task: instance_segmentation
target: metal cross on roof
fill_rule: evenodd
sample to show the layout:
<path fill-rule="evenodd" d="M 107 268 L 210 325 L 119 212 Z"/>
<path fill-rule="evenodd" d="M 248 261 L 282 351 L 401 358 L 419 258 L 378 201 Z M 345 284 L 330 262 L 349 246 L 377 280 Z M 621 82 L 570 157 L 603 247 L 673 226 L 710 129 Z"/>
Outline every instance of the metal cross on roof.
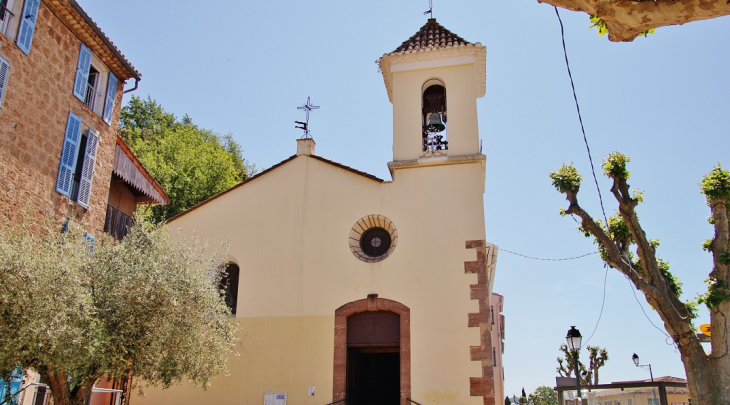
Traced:
<path fill-rule="evenodd" d="M 306 104 L 296 109 L 305 111 L 305 122 L 295 121 L 296 124 L 299 124 L 299 126 L 295 126 L 295 128 L 301 129 L 305 132 L 302 138 L 311 138 L 310 132 L 308 127 L 309 117 L 309 113 L 313 110 L 321 108 L 311 104 L 310 97 L 308 97 Z"/>
<path fill-rule="evenodd" d="M 432 0 L 429 0 L 429 10 L 428 10 L 423 13 L 424 15 L 429 14 L 431 19 L 433 18 L 433 11 Z"/>

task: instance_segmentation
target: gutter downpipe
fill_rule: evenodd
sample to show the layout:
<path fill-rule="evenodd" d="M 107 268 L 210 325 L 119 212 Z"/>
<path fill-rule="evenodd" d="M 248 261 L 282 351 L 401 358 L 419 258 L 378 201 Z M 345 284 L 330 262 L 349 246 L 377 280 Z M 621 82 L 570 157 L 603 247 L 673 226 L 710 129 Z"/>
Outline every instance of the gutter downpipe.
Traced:
<path fill-rule="evenodd" d="M 134 91 L 137 90 L 139 81 L 139 79 L 135 77 L 135 84 L 133 88 L 126 90 L 123 91 L 123 94 L 126 94 Z"/>

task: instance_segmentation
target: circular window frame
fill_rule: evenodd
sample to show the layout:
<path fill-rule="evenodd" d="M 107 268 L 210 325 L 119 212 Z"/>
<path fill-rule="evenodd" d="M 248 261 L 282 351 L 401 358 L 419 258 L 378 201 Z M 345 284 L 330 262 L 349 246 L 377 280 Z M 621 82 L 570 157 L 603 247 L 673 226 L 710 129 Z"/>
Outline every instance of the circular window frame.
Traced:
<path fill-rule="evenodd" d="M 353 255 L 362 261 L 369 263 L 373 263 L 381 261 L 389 257 L 397 245 L 398 237 L 397 229 L 391 220 L 382 215 L 372 214 L 361 218 L 354 224 L 350 231 L 349 238 L 349 245 Z M 377 228 L 381 228 L 389 234 L 391 239 L 391 244 L 388 250 L 382 254 L 377 256 L 371 256 L 363 251 L 361 245 L 363 235 L 368 231 Z"/>

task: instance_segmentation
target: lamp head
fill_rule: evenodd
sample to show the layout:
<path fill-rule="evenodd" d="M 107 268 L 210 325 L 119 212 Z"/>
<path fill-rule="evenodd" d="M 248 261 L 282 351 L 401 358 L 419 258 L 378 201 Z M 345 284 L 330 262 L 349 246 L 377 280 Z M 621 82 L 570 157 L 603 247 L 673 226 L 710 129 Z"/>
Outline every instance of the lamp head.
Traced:
<path fill-rule="evenodd" d="M 571 328 L 568 332 L 566 338 L 567 344 L 569 349 L 573 351 L 578 350 L 581 348 L 582 335 L 580 334 L 579 330 L 574 327 L 576 326 L 571 326 Z"/>
<path fill-rule="evenodd" d="M 638 366 L 639 364 L 639 357 L 635 352 L 632 357 L 633 363 L 634 361 L 635 366 Z"/>

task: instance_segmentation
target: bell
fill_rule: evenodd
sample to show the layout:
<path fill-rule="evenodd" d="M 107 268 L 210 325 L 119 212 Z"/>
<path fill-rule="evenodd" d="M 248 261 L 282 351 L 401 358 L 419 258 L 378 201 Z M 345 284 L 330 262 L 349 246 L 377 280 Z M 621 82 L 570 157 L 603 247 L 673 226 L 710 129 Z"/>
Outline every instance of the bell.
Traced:
<path fill-rule="evenodd" d="M 437 112 L 432 112 L 429 116 L 426 126 L 426 130 L 429 132 L 441 132 L 445 130 L 445 125 L 442 120 L 441 114 Z"/>

